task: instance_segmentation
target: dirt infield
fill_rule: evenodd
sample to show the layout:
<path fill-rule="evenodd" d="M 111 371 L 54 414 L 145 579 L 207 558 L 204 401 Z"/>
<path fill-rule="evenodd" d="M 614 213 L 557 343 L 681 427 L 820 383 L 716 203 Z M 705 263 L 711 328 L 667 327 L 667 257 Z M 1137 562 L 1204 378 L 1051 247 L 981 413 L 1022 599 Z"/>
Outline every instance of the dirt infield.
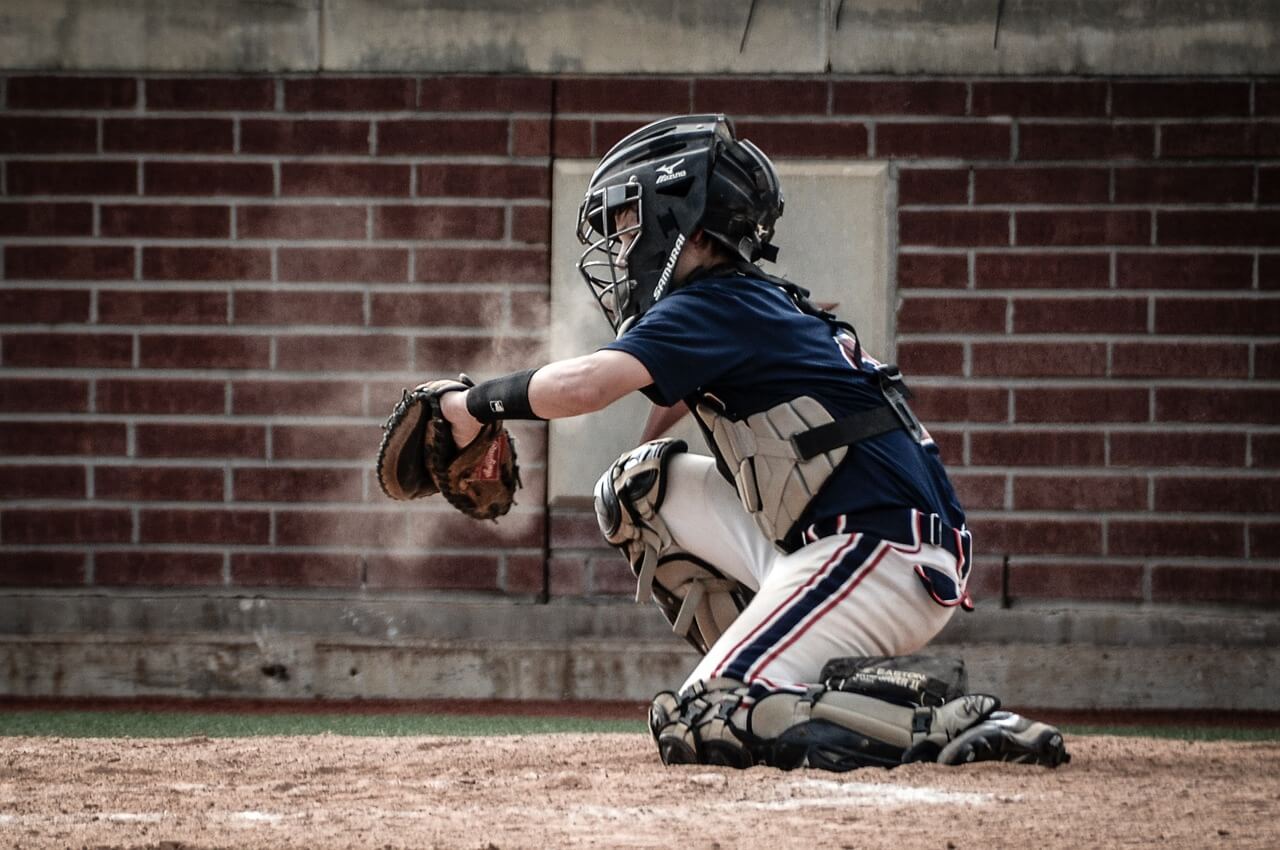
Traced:
<path fill-rule="evenodd" d="M 690 847 L 975 848 L 1179 847 L 1270 848 L 1280 846 L 1280 743 L 1191 742 L 1113 737 L 1069 739 L 1074 761 L 1059 770 L 1000 764 L 947 768 L 928 764 L 844 774 L 662 767 L 647 736 L 638 735 L 370 738 L 328 736 L 236 739 L 0 739 L 0 846 L 19 848 L 402 848 Z"/>

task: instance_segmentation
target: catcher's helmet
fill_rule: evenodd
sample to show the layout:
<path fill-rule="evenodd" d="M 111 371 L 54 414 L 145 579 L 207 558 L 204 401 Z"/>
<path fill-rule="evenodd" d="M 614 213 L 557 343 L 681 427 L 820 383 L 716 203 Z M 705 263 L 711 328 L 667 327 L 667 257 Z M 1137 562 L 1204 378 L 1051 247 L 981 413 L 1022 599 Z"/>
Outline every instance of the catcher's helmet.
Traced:
<path fill-rule="evenodd" d="M 578 238 L 587 247 L 577 265 L 611 325 L 619 336 L 674 285 L 671 276 L 684 242 L 699 228 L 745 261 L 776 260 L 777 250 L 771 243 L 776 219 L 782 215 L 784 202 L 775 168 L 767 156 L 748 140 L 736 138 L 731 121 L 722 114 L 674 116 L 647 125 L 625 137 L 606 154 L 591 177 L 578 217 Z"/>

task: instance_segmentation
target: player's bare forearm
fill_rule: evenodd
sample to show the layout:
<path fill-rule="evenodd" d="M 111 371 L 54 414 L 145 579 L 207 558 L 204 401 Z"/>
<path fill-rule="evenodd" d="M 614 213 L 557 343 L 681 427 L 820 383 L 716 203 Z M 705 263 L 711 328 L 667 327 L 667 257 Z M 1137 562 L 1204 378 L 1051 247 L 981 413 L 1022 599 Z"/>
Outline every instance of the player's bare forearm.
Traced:
<path fill-rule="evenodd" d="M 669 407 L 655 406 L 651 409 L 641 435 L 640 442 L 645 443 L 660 437 L 669 430 L 689 412 L 688 406 L 683 401 Z"/>
<path fill-rule="evenodd" d="M 643 364 L 630 354 L 609 350 L 602 350 L 583 356 L 554 362 L 539 369 L 528 383 L 528 403 L 535 415 L 543 419 L 558 419 L 590 413 L 604 408 L 626 395 L 652 383 L 652 379 Z M 455 441 L 460 445 L 467 445 L 479 432 L 482 424 L 469 413 L 466 403 L 467 392 L 448 393 L 441 398 L 441 410 L 453 429 Z"/>

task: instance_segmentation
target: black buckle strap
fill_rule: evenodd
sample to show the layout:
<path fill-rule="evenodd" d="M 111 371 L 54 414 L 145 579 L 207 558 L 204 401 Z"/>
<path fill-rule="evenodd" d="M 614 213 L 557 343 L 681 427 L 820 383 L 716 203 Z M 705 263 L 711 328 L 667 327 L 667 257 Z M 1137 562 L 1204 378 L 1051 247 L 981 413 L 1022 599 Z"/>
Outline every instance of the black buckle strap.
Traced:
<path fill-rule="evenodd" d="M 801 460 L 808 460 L 820 454 L 898 429 L 903 424 L 894 409 L 886 406 L 855 414 L 813 429 L 792 435 L 790 441 Z"/>

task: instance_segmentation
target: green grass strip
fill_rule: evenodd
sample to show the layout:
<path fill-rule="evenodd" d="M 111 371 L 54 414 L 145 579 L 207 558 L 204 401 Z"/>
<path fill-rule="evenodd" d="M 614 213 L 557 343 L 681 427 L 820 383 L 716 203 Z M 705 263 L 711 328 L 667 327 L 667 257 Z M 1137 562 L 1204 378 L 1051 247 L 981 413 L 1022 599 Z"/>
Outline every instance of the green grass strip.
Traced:
<path fill-rule="evenodd" d="M 602 732 L 646 732 L 643 717 L 632 721 L 553 717 L 435 715 L 244 714 L 158 713 L 101 711 L 16 711 L 0 713 L 0 736 L 28 736 L 150 738 L 285 736 L 331 734 L 353 736 L 467 736 Z"/>
<path fill-rule="evenodd" d="M 643 718 L 628 720 L 555 717 L 388 714 L 287 714 L 160 713 L 115 711 L 57 711 L 0 711 L 0 736 L 41 736 L 75 738 L 157 738 L 287 736 L 330 734 L 353 736 L 466 736 L 589 733 L 647 733 Z M 1280 741 L 1280 729 L 1231 727 L 1064 725 L 1063 732 L 1069 736 L 1110 735 L 1147 737 L 1194 741 Z"/>

